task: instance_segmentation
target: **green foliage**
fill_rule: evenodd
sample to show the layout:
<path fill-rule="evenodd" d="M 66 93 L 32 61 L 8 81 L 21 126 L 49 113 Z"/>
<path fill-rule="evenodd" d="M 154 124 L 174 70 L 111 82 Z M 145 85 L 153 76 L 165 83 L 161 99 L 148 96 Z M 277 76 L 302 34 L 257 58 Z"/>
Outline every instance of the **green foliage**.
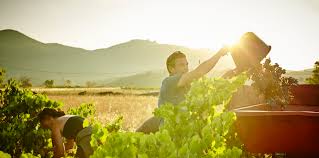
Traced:
<path fill-rule="evenodd" d="M 314 68 L 312 72 L 312 76 L 308 78 L 306 78 L 306 82 L 310 84 L 319 84 L 319 61 L 316 61 L 314 67 Z"/>
<path fill-rule="evenodd" d="M 240 144 L 233 143 L 237 138 L 232 129 L 232 125 L 236 118 L 235 114 L 225 110 L 230 100 L 232 95 L 246 80 L 246 75 L 241 75 L 231 80 L 203 78 L 193 83 L 189 92 L 186 96 L 186 100 L 178 105 L 167 104 L 156 110 L 155 115 L 163 119 L 163 124 L 158 132 L 151 134 L 128 132 L 121 130 L 121 124 L 124 117 L 120 117 L 110 124 L 103 125 L 94 119 L 95 109 L 93 104 L 82 104 L 77 108 L 72 108 L 68 110 L 68 114 L 78 115 L 91 118 L 84 122 L 84 126 L 88 126 L 90 122 L 93 128 L 91 144 L 95 150 L 93 158 L 107 157 L 112 158 L 193 158 L 202 157 L 206 158 L 215 157 L 240 157 L 242 153 Z M 0 150 L 8 153 L 15 157 L 23 157 L 27 158 L 42 157 L 49 157 L 53 155 L 46 152 L 51 145 L 50 132 L 39 128 L 37 117 L 37 113 L 41 111 L 44 107 L 57 108 L 61 107 L 61 104 L 51 101 L 45 96 L 38 94 L 34 94 L 31 90 L 20 88 L 19 84 L 13 80 L 9 80 L 0 96 L 0 102 L 1 106 L 0 113 Z M 9 156 L 0 151 L 0 155 Z"/>
<path fill-rule="evenodd" d="M 98 121 L 94 120 L 94 118 L 86 119 L 84 122 L 84 127 L 91 125 L 93 128 L 93 133 L 95 133 L 91 136 L 92 138 L 91 144 L 94 149 L 97 149 L 100 145 L 105 143 L 108 133 L 120 132 L 122 123 L 123 119 L 123 116 L 119 117 L 115 120 L 112 123 L 103 125 Z"/>
<path fill-rule="evenodd" d="M 5 75 L 6 71 L 4 69 L 0 68 L 0 86 L 1 88 L 5 77 Z"/>
<path fill-rule="evenodd" d="M 68 109 L 67 114 L 73 115 L 77 115 L 82 117 L 85 118 L 90 117 L 88 116 L 93 116 L 95 113 L 96 112 L 94 104 L 88 103 L 89 104 L 84 103 L 82 104 L 78 107 L 70 108 Z"/>
<path fill-rule="evenodd" d="M 36 155 L 40 154 L 43 157 L 47 157 L 50 155 L 44 151 L 50 146 L 50 135 L 49 131 L 39 128 L 39 122 L 37 118 L 37 114 L 45 107 L 52 108 L 57 108 L 61 106 L 60 103 L 49 100 L 46 96 L 39 94 L 35 94 L 30 90 L 21 88 L 19 84 L 11 78 L 5 86 L 4 90 L 0 92 L 0 141 L 0 150 L 8 153 L 14 157 L 18 157 L 24 152 L 29 153 L 33 153 Z"/>
<path fill-rule="evenodd" d="M 39 155 L 36 156 L 31 153 L 21 153 L 23 154 L 19 157 L 22 158 L 41 158 L 41 156 Z"/>
<path fill-rule="evenodd" d="M 8 154 L 2 151 L 0 151 L 0 158 L 11 158 L 10 154 Z"/>
<path fill-rule="evenodd" d="M 39 121 L 36 115 L 44 108 L 60 108 L 62 104 L 50 100 L 45 96 L 40 94 L 36 94 L 31 91 L 32 90 L 21 88 L 21 83 L 15 81 L 15 80 L 10 79 L 5 86 L 4 90 L 0 92 L 0 150 L 10 154 L 14 157 L 33 158 L 38 157 L 51 157 L 53 152 L 48 152 L 52 147 L 52 143 L 50 137 L 50 131 L 40 128 Z M 78 107 L 69 109 L 68 113 L 85 117 L 93 116 L 95 113 L 95 108 L 93 104 L 82 104 Z M 4 153 L 0 153 L 0 157 L 5 154 Z"/>
<path fill-rule="evenodd" d="M 285 105 L 289 104 L 293 96 L 292 95 L 290 91 L 292 85 L 296 85 L 297 84 L 297 80 L 291 77 L 285 77 L 286 70 L 282 68 L 276 63 L 273 66 L 270 59 L 266 59 L 264 63 L 254 68 L 249 71 L 249 74 L 251 78 L 254 82 L 252 85 L 258 92 L 264 96 L 267 103 L 271 105 L 279 105 L 283 107 Z"/>
<path fill-rule="evenodd" d="M 94 123 L 93 128 L 93 133 L 91 143 L 96 151 L 92 156 L 94 158 L 106 157 L 111 158 L 195 158 L 202 157 L 206 158 L 215 157 L 223 158 L 230 157 L 235 158 L 241 156 L 242 152 L 240 145 L 233 144 L 231 138 L 236 140 L 236 134 L 230 130 L 236 118 L 234 112 L 225 111 L 233 93 L 248 79 L 244 74 L 230 80 L 209 78 L 203 78 L 193 83 L 189 92 L 186 97 L 186 100 L 178 105 L 167 104 L 162 106 L 155 111 L 155 116 L 163 118 L 163 123 L 158 132 L 150 134 L 137 133 L 118 130 L 113 131 L 102 125 L 98 123 Z"/>

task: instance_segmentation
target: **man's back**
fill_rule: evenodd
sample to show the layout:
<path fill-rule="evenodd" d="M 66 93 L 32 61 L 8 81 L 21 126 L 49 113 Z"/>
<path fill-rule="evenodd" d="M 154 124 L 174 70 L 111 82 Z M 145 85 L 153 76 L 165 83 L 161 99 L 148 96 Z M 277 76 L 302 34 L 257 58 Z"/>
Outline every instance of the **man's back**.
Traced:
<path fill-rule="evenodd" d="M 177 85 L 181 77 L 181 75 L 176 74 L 165 78 L 162 82 L 159 99 L 158 102 L 158 107 L 166 103 L 171 103 L 175 105 L 179 104 L 180 102 L 184 101 L 185 97 L 186 94 L 189 88 L 189 86 L 179 87 Z M 146 121 L 135 131 L 139 132 L 148 133 L 153 133 L 159 130 L 160 123 L 164 123 L 162 119 L 157 117 L 152 117 Z"/>
<path fill-rule="evenodd" d="M 160 90 L 160 94 L 158 102 L 158 107 L 159 107 L 163 104 L 167 103 L 171 103 L 175 105 L 180 103 L 180 102 L 184 101 L 185 97 L 186 94 L 189 88 L 189 86 L 182 87 L 178 87 L 177 85 L 182 75 L 180 74 L 175 74 L 177 75 L 172 75 L 168 77 L 167 77 L 163 80 L 162 85 Z"/>

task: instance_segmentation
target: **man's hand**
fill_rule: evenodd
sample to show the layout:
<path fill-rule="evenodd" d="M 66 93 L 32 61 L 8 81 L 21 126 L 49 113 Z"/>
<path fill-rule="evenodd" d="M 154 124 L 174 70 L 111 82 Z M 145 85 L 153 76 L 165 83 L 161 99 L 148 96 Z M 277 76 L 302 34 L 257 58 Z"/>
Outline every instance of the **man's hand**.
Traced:
<path fill-rule="evenodd" d="M 227 46 L 227 45 L 223 47 L 217 52 L 216 56 L 217 55 L 221 57 L 227 54 L 230 50 L 230 46 Z"/>
<path fill-rule="evenodd" d="M 75 143 L 74 139 L 67 139 L 65 144 L 64 142 L 65 150 L 73 149 Z"/>
<path fill-rule="evenodd" d="M 216 64 L 220 58 L 228 53 L 228 51 L 229 47 L 225 46 L 226 47 L 221 48 L 215 55 L 201 64 L 194 70 L 189 72 L 182 75 L 177 85 L 178 87 L 182 87 L 191 83 L 192 81 L 201 77 L 208 73 Z"/>

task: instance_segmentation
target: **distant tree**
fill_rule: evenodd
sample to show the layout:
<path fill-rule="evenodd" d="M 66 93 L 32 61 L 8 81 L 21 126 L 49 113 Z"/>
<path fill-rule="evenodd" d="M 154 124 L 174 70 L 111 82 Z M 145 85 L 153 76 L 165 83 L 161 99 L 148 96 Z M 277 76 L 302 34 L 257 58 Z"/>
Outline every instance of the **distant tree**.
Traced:
<path fill-rule="evenodd" d="M 312 76 L 308 78 L 306 78 L 306 83 L 313 84 L 319 84 L 319 61 L 316 61 L 314 67 L 313 71 L 312 72 Z"/>
<path fill-rule="evenodd" d="M 64 87 L 70 88 L 72 83 L 71 80 L 66 80 L 64 84 Z"/>
<path fill-rule="evenodd" d="M 32 87 L 31 79 L 30 78 L 26 76 L 23 76 L 19 78 L 19 80 L 21 84 L 21 86 L 25 88 Z"/>
<path fill-rule="evenodd" d="M 87 81 L 86 83 L 86 87 L 91 88 L 96 86 L 96 83 L 93 81 Z"/>
<path fill-rule="evenodd" d="M 52 88 L 54 85 L 54 80 L 47 80 L 42 84 L 47 88 Z"/>

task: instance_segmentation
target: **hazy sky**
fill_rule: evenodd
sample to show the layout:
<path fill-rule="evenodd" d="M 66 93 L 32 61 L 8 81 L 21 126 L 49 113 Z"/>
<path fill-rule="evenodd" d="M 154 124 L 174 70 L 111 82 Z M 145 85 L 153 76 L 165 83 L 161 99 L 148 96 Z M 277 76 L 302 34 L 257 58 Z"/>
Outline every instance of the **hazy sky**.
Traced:
<path fill-rule="evenodd" d="M 0 0 L 0 29 L 14 29 L 43 42 L 51 42 L 89 49 L 103 48 L 133 39 L 148 39 L 163 43 L 183 45 L 194 48 L 209 48 L 216 50 L 223 45 L 236 40 L 245 32 L 250 31 L 254 32 L 272 46 L 270 56 L 273 61 L 277 62 L 285 68 L 298 70 L 312 67 L 313 63 L 319 59 L 319 0 L 223 0 L 219 1 L 209 0 L 156 0 L 59 0 Z"/>

